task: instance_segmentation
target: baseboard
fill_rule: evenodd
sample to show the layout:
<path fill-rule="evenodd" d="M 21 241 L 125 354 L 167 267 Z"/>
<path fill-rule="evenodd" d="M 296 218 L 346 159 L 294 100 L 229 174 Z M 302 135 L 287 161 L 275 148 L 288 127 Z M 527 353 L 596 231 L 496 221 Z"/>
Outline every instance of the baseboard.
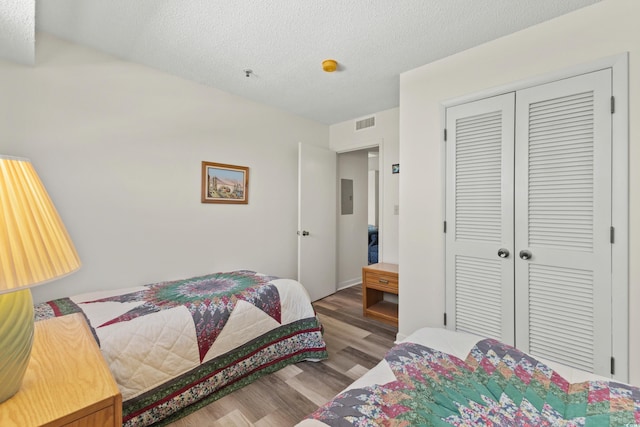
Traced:
<path fill-rule="evenodd" d="M 399 333 L 396 334 L 396 339 L 395 343 L 401 342 L 407 338 L 407 335 Z"/>
<path fill-rule="evenodd" d="M 346 281 L 345 281 L 338 283 L 337 291 L 339 291 L 353 286 L 362 284 L 362 279 L 363 278 L 360 277 L 353 279 Z"/>

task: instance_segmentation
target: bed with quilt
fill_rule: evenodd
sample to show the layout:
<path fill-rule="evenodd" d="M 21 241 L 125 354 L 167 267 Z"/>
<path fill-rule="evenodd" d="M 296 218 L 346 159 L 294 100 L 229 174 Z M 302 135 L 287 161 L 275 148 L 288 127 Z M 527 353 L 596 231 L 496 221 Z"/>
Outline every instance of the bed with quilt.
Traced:
<path fill-rule="evenodd" d="M 299 282 L 241 270 L 123 289 L 89 293 L 38 304 L 35 308 L 37 320 L 79 312 L 84 314 L 123 396 L 123 425 L 128 426 L 163 425 L 176 420 L 261 377 L 291 364 L 305 360 L 321 360 L 327 357 L 326 346 L 322 336 L 322 328 L 316 316 L 307 292 Z"/>
<path fill-rule="evenodd" d="M 425 328 L 417 331 L 391 349 L 379 364 L 337 396 L 297 425 L 298 427 L 355 426 L 456 426 L 460 427 L 483 426 L 573 426 L 595 427 L 606 426 L 640 426 L 640 388 L 617 382 L 562 365 L 539 360 L 515 348 L 495 340 L 443 329 Z"/>

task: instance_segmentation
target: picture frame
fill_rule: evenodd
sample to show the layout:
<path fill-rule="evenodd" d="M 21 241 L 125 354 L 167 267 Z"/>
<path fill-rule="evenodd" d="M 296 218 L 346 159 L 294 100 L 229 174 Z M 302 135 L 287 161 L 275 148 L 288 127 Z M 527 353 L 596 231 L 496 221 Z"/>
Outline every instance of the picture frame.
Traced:
<path fill-rule="evenodd" d="M 219 163 L 202 161 L 201 203 L 236 204 L 248 204 L 249 167 Z"/>
<path fill-rule="evenodd" d="M 399 164 L 392 164 L 392 174 L 398 174 L 400 170 L 400 168 Z"/>

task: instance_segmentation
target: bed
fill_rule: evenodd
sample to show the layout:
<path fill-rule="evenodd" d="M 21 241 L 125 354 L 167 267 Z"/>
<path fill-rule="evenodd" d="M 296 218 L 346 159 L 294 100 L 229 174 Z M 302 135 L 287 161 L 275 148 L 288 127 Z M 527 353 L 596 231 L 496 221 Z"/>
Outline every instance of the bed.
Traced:
<path fill-rule="evenodd" d="M 373 264 L 378 263 L 378 245 L 379 247 L 378 238 L 379 236 L 378 231 L 378 227 L 374 225 L 368 224 L 368 263 L 369 265 Z"/>
<path fill-rule="evenodd" d="M 327 353 L 321 327 L 306 291 L 299 282 L 243 270 L 239 270 L 129 288 L 84 294 L 46 302 L 35 306 L 36 320 L 80 312 L 85 316 L 123 396 L 123 426 L 164 425 L 188 414 L 260 377 L 294 363 L 306 360 L 318 361 L 327 358 Z"/>
<path fill-rule="evenodd" d="M 640 389 L 558 364 L 538 360 L 510 346 L 492 339 L 483 339 L 474 335 L 441 329 L 425 328 L 419 330 L 392 348 L 378 365 L 329 402 L 298 424 L 297 427 L 356 426 L 532 426 L 640 426 Z"/>

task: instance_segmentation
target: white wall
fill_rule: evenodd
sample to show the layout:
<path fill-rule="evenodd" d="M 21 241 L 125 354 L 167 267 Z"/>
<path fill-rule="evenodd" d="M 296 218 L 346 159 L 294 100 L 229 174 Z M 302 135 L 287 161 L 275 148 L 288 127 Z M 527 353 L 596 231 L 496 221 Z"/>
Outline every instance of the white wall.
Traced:
<path fill-rule="evenodd" d="M 338 290 L 361 282 L 362 267 L 367 265 L 367 259 L 368 249 L 367 245 L 368 233 L 367 229 L 368 209 L 368 155 L 366 151 L 361 150 L 338 154 L 337 159 L 337 165 L 338 183 L 342 179 L 348 179 L 353 180 L 353 214 L 342 215 L 340 206 L 341 194 L 338 194 L 337 239 L 337 266 Z"/>
<path fill-rule="evenodd" d="M 401 221 L 400 236 L 400 334 L 405 335 L 424 325 L 442 326 L 445 298 L 444 276 L 443 191 L 443 166 L 441 114 L 441 102 L 450 99 L 587 63 L 605 57 L 628 51 L 630 60 L 630 147 L 629 151 L 630 173 L 630 260 L 637 260 L 640 256 L 640 225 L 635 219 L 640 218 L 640 120 L 636 117 L 640 105 L 640 69 L 636 65 L 640 57 L 640 3 L 636 0 L 605 0 L 597 4 L 406 73 L 401 76 L 400 109 L 400 160 L 402 167 L 400 182 Z M 640 263 L 631 262 L 629 274 L 630 334 L 630 382 L 640 385 L 640 311 L 634 309 L 640 301 Z"/>
<path fill-rule="evenodd" d="M 347 121 L 330 126 L 330 148 L 338 152 L 343 152 L 376 146 L 380 146 L 381 165 L 380 176 L 380 188 L 382 189 L 380 199 L 381 208 L 379 241 L 380 245 L 379 262 L 398 263 L 399 223 L 399 216 L 394 213 L 394 208 L 399 202 L 399 174 L 391 174 L 391 165 L 399 162 L 399 109 L 395 108 L 376 113 L 376 126 L 355 132 L 355 120 Z"/>
<path fill-rule="evenodd" d="M 374 169 L 371 168 L 371 159 L 370 157 L 368 176 L 368 224 L 378 226 L 380 221 L 378 219 L 379 215 L 379 170 L 377 167 Z M 376 164 L 377 165 L 379 160 L 379 156 L 375 156 Z"/>
<path fill-rule="evenodd" d="M 37 64 L 33 68 L 0 61 L 0 153 L 30 158 L 49 192 L 76 246 L 84 266 L 75 274 L 34 290 L 35 302 L 98 289 L 122 287 L 240 268 L 252 269 L 279 276 L 297 277 L 297 142 L 329 147 L 329 127 L 207 87 L 130 63 L 38 33 Z M 249 205 L 200 204 L 202 160 L 249 166 Z"/>

